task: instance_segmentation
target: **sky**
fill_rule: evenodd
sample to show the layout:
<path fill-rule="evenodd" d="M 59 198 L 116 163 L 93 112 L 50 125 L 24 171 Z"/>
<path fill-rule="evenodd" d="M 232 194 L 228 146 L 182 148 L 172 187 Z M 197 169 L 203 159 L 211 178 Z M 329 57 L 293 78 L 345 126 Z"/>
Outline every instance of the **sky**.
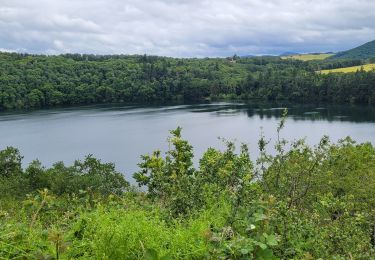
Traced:
<path fill-rule="evenodd" d="M 107 54 L 145 54 L 178 57 L 224 57 L 234 55 L 277 55 L 289 51 L 298 53 L 342 51 L 375 39 L 375 0 L 164 0 L 0 0 L 0 51 L 10 51 L 43 54 L 78 53 Z"/>

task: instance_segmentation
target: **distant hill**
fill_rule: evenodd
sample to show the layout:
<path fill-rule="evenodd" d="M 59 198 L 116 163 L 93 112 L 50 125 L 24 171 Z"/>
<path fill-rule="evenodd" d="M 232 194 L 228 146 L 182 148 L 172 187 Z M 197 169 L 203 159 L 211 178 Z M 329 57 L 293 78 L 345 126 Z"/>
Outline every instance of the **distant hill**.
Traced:
<path fill-rule="evenodd" d="M 374 58 L 375 56 L 375 40 L 364 44 L 360 46 L 346 51 L 340 52 L 329 58 L 332 59 L 365 59 Z"/>
<path fill-rule="evenodd" d="M 240 56 L 243 58 L 250 58 L 255 57 L 257 56 L 253 55 L 249 54 L 251 55 L 246 55 Z"/>
<path fill-rule="evenodd" d="M 290 56 L 297 55 L 300 53 L 288 51 L 286 52 L 285 52 L 279 55 L 280 56 Z"/>

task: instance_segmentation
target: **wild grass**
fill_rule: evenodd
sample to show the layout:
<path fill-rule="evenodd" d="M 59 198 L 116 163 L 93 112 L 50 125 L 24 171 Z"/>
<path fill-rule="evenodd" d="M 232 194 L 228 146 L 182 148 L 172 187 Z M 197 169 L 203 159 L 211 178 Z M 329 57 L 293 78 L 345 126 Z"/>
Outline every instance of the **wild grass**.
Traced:
<path fill-rule="evenodd" d="M 329 57 L 335 55 L 333 54 L 326 54 L 323 53 L 319 54 L 301 54 L 286 56 L 282 57 L 282 59 L 294 59 L 304 61 L 319 60 L 323 60 L 328 58 Z"/>

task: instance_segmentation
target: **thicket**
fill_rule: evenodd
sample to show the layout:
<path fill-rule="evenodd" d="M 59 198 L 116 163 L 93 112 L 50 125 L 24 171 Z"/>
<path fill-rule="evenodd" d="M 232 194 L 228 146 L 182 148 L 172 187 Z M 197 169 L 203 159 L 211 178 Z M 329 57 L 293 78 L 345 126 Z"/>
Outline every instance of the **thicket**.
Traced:
<path fill-rule="evenodd" d="M 303 140 L 287 141 L 282 138 L 282 131 L 285 121 L 286 113 L 278 126 L 273 156 L 267 152 L 271 142 L 262 135 L 259 141 L 260 157 L 255 161 L 251 160 L 247 145 L 243 144 L 238 147 L 231 141 L 225 141 L 227 149 L 219 150 L 210 147 L 199 160 L 199 167 L 193 167 L 193 147 L 182 138 L 181 127 L 173 130 L 169 139 L 170 149 L 165 155 L 158 151 L 142 156 L 138 172 L 133 175 L 141 189 L 130 186 L 112 164 L 104 163 L 90 156 L 69 166 L 59 163 L 50 168 L 44 168 L 37 160 L 24 169 L 20 166 L 22 158 L 17 149 L 7 148 L 0 152 L 0 258 L 7 259 L 199 259 L 370 259 L 375 257 L 375 148 L 369 143 L 356 144 L 350 137 L 333 144 L 324 136 L 318 145 L 310 147 Z"/>

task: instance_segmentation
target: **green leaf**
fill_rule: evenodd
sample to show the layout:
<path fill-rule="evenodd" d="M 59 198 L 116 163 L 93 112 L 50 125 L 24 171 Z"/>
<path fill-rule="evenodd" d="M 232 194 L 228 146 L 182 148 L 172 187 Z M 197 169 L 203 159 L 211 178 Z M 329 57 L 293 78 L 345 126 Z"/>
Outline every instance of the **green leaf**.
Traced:
<path fill-rule="evenodd" d="M 147 249 L 145 250 L 144 259 L 149 260 L 158 260 L 158 254 L 156 250 L 152 249 Z"/>
<path fill-rule="evenodd" d="M 266 242 L 269 246 L 276 246 L 278 243 L 275 235 L 269 235 L 268 237 L 267 235 Z"/>
<path fill-rule="evenodd" d="M 247 255 L 249 252 L 249 250 L 247 249 L 241 249 L 240 251 L 242 255 Z"/>
<path fill-rule="evenodd" d="M 267 249 L 263 249 L 265 250 L 261 250 L 257 253 L 256 258 L 256 259 L 263 260 L 272 260 L 277 259 L 274 255 L 272 251 L 273 250 Z"/>
<path fill-rule="evenodd" d="M 159 260 L 172 260 L 172 257 L 170 255 L 166 255 L 162 257 L 161 256 Z"/>
<path fill-rule="evenodd" d="M 260 242 L 256 242 L 254 243 L 260 247 L 260 248 L 264 250 L 265 248 L 266 250 L 267 246 L 265 243 Z"/>
<path fill-rule="evenodd" d="M 255 213 L 254 216 L 256 222 L 261 221 L 267 218 L 267 216 L 262 213 Z"/>

